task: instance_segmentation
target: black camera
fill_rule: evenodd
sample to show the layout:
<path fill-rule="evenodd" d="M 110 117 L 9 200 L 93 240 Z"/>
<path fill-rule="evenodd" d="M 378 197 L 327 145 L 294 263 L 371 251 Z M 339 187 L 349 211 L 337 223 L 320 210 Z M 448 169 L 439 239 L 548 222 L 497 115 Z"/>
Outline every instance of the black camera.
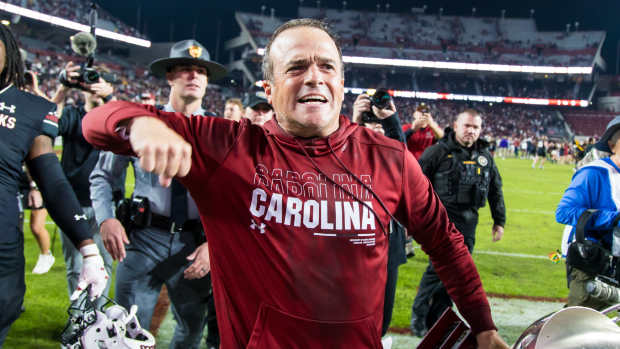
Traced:
<path fill-rule="evenodd" d="M 78 82 L 81 82 L 87 84 L 91 84 L 99 82 L 99 79 L 101 76 L 98 71 L 91 67 L 85 66 L 83 66 L 80 71 L 80 75 L 77 79 Z"/>
<path fill-rule="evenodd" d="M 380 123 L 381 121 L 372 111 L 372 106 L 375 106 L 380 109 L 385 109 L 390 107 L 391 96 L 387 90 L 383 89 L 377 89 L 370 97 L 371 110 L 369 111 L 362 112 L 361 123 Z"/>
<path fill-rule="evenodd" d="M 423 113 L 423 114 L 431 112 L 429 106 L 424 103 L 421 103 L 421 104 L 417 106 L 416 111 Z"/>
<path fill-rule="evenodd" d="M 391 97 L 388 91 L 383 89 L 377 89 L 375 93 L 370 97 L 371 105 L 372 106 L 373 105 L 380 109 L 384 109 L 389 107 L 390 105 Z"/>
<path fill-rule="evenodd" d="M 101 75 L 96 69 L 92 68 L 92 63 L 86 62 L 81 65 L 81 66 L 77 76 L 73 82 L 69 81 L 67 76 L 67 72 L 64 70 L 61 71 L 59 77 L 59 82 L 64 85 L 68 87 L 81 89 L 85 89 L 82 84 L 86 84 L 88 85 L 93 84 L 99 82 Z"/>
<path fill-rule="evenodd" d="M 97 71 L 94 67 L 95 53 L 97 46 L 96 38 L 94 35 L 94 28 L 91 33 L 85 32 L 80 32 L 70 37 L 71 48 L 78 55 L 86 57 L 86 61 L 81 64 L 75 83 L 68 81 L 65 69 L 61 71 L 59 79 L 62 84 L 69 87 L 89 90 L 82 85 L 88 85 L 98 83 L 101 77 L 107 82 L 112 83 L 116 83 L 117 79 L 115 74 Z M 94 22 L 93 18 L 90 22 Z"/>

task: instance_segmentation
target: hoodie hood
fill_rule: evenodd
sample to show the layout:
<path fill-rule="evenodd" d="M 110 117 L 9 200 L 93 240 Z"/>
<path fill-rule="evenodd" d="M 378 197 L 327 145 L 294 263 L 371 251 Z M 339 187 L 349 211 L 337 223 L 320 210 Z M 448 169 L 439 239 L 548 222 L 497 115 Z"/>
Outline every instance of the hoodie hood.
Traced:
<path fill-rule="evenodd" d="M 301 146 L 306 150 L 307 154 L 313 157 L 318 156 L 323 156 L 331 153 L 332 149 L 335 151 L 345 146 L 347 138 L 357 129 L 358 125 L 352 122 L 344 116 L 340 114 L 339 119 L 339 128 L 333 133 L 327 137 L 323 137 L 305 138 L 293 136 L 281 128 L 277 121 L 275 116 L 263 125 L 266 135 L 282 145 L 301 154 L 305 154 Z"/>

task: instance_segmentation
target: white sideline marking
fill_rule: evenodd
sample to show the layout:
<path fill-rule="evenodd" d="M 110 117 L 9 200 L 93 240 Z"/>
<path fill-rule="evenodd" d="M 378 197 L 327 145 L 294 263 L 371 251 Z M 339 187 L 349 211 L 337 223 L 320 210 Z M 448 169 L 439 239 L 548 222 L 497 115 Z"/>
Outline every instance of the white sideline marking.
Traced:
<path fill-rule="evenodd" d="M 503 189 L 504 192 L 509 192 L 526 194 L 537 195 L 563 195 L 563 192 L 552 192 L 538 191 L 522 189 L 512 189 L 506 188 L 508 189 Z"/>
<path fill-rule="evenodd" d="M 520 209 L 508 209 L 508 211 L 522 213 L 540 214 L 549 215 L 555 215 L 555 211 L 542 210 L 538 210 Z"/>
<path fill-rule="evenodd" d="M 497 252 L 495 251 L 486 251 L 474 250 L 474 254 L 499 255 L 498 256 L 518 257 L 521 258 L 542 259 L 547 260 L 550 259 L 546 256 L 535 255 L 518 253 Z"/>

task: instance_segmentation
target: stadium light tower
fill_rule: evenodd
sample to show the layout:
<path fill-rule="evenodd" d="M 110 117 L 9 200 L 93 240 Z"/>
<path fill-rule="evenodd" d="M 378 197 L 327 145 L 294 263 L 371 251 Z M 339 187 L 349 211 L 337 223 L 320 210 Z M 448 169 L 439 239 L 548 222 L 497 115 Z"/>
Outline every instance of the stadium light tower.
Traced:
<path fill-rule="evenodd" d="M 535 10 L 534 9 L 530 9 L 530 18 L 533 18 L 534 16 Z"/>
<path fill-rule="evenodd" d="M 579 30 L 579 26 L 581 24 L 577 21 L 574 22 L 575 31 L 578 31 Z"/>
<path fill-rule="evenodd" d="M 271 8 L 270 11 L 270 16 L 272 19 L 275 18 L 275 8 Z"/>
<path fill-rule="evenodd" d="M 266 5 L 262 5 L 261 8 L 261 16 L 263 16 L 267 7 Z"/>
<path fill-rule="evenodd" d="M 439 19 L 441 19 L 441 16 L 442 18 L 444 8 L 442 7 L 440 7 L 439 10 Z"/>
<path fill-rule="evenodd" d="M 321 2 L 322 1 L 318 0 L 316 1 L 316 5 L 317 9 L 320 9 L 321 3 Z"/>
<path fill-rule="evenodd" d="M 502 9 L 501 12 L 501 19 L 505 19 L 505 17 L 506 9 Z"/>
<path fill-rule="evenodd" d="M 475 17 L 477 9 L 475 8 L 477 7 L 472 7 L 472 17 Z"/>
<path fill-rule="evenodd" d="M 389 12 L 390 8 L 390 3 L 386 3 L 385 6 L 386 12 Z"/>
<path fill-rule="evenodd" d="M 342 4 L 343 11 L 344 10 L 346 10 L 347 5 L 347 1 L 343 1 Z"/>
<path fill-rule="evenodd" d="M 566 33 L 569 33 L 570 31 L 571 25 L 572 24 L 568 23 L 566 25 Z"/>

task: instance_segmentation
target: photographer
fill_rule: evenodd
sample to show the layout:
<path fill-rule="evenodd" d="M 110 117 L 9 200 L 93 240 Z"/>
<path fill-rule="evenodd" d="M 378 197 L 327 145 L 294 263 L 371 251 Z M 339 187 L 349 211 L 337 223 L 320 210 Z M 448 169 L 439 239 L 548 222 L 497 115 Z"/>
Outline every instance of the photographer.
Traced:
<path fill-rule="evenodd" d="M 404 136 L 393 100 L 390 97 L 388 103 L 387 99 L 381 103 L 381 98 L 376 97 L 386 97 L 380 89 L 373 95 L 374 101 L 368 94 L 360 94 L 356 99 L 353 106 L 353 121 L 358 123 L 374 131 L 404 143 Z M 386 284 L 382 328 L 381 335 L 385 336 L 391 322 L 396 290 L 396 285 L 398 277 L 398 267 L 402 264 L 406 263 L 407 259 L 405 250 L 406 234 L 404 227 L 399 223 L 393 220 L 390 223 L 391 231 L 389 241 Z M 389 348 L 391 341 L 390 339 L 385 338 L 382 340 L 384 348 Z M 383 96 L 376 96 L 377 93 Z"/>
<path fill-rule="evenodd" d="M 95 242 L 101 252 L 108 275 L 112 275 L 113 260 L 103 244 L 95 218 L 90 197 L 90 188 L 89 177 L 99 158 L 99 151 L 93 148 L 84 138 L 82 134 L 82 120 L 86 113 L 112 99 L 113 86 L 99 77 L 98 82 L 90 84 L 80 79 L 80 67 L 69 61 L 65 66 L 64 74 L 65 80 L 61 79 L 61 83 L 52 100 L 58 105 L 58 109 L 62 112 L 59 122 L 59 134 L 62 138 L 62 149 L 61 166 L 79 201 L 89 226 Z M 61 231 L 63 256 L 65 260 L 68 288 L 70 293 L 75 289 L 82 263 L 82 257 L 71 243 L 65 233 Z M 79 103 L 75 106 L 63 107 L 67 93 L 73 88 L 76 86 L 81 92 L 83 99 L 83 103 Z M 103 295 L 108 295 L 110 283 L 108 281 Z M 100 298 L 96 301 L 101 305 L 106 302 L 104 298 Z"/>
<path fill-rule="evenodd" d="M 413 154 L 416 159 L 419 159 L 425 149 L 434 144 L 440 139 L 444 137 L 444 132 L 434 120 L 427 105 L 421 103 L 416 109 L 413 115 L 414 119 L 411 125 L 411 129 L 406 132 L 405 136 L 408 149 Z"/>
<path fill-rule="evenodd" d="M 377 90 L 372 98 L 367 94 L 360 94 L 356 99 L 353 106 L 353 112 L 352 121 L 383 134 L 388 137 L 402 142 L 406 142 L 404 137 L 394 102 L 387 92 L 383 90 Z"/>
<path fill-rule="evenodd" d="M 608 125 L 602 137 L 594 146 L 599 151 L 611 153 L 611 156 L 595 160 L 577 170 L 563 196 L 556 210 L 556 220 L 560 223 L 569 225 L 574 228 L 563 237 L 563 251 L 575 241 L 575 228 L 582 214 L 589 209 L 597 209 L 585 226 L 584 231 L 585 238 L 594 245 L 609 250 L 617 250 L 620 246 L 616 246 L 614 230 L 618 227 L 620 204 L 618 200 L 620 189 L 616 183 L 620 175 L 620 116 L 616 116 Z M 567 276 L 569 283 L 569 292 L 567 306 L 583 306 L 601 310 L 610 305 L 608 301 L 594 297 L 585 289 L 588 282 L 593 281 L 597 275 L 584 269 L 604 269 L 603 266 L 591 265 L 592 261 L 587 261 L 588 265 L 577 267 L 572 266 L 567 257 Z M 616 270 L 615 279 L 619 276 Z"/>

